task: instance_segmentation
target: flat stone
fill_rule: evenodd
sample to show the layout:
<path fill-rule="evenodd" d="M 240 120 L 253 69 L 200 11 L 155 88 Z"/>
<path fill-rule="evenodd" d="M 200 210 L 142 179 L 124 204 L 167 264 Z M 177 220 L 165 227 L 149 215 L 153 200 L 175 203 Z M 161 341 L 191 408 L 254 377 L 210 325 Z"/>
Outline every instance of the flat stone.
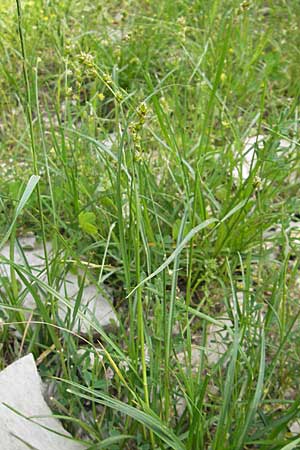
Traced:
<path fill-rule="evenodd" d="M 88 278 L 80 268 L 76 273 L 68 272 L 64 275 L 62 280 L 57 280 L 59 284 L 58 294 L 67 300 L 69 307 L 61 301 L 58 302 L 58 316 L 64 322 L 69 310 L 71 319 L 83 279 L 84 279 L 84 285 L 82 291 L 79 310 L 88 320 L 86 321 L 82 319 L 77 315 L 73 324 L 73 330 L 80 333 L 85 334 L 89 332 L 93 332 L 93 324 L 107 327 L 112 323 L 118 324 L 118 320 L 112 305 L 112 301 L 111 297 L 106 290 L 89 281 Z M 35 237 L 30 235 L 25 238 L 18 238 L 19 245 L 16 245 L 14 253 L 14 260 L 17 265 L 30 268 L 33 275 L 39 278 L 42 282 L 47 284 L 45 257 L 43 247 L 35 242 Z M 34 298 L 31 293 L 27 290 L 26 285 L 21 279 L 17 273 L 16 275 L 20 288 L 19 292 L 23 297 L 21 306 L 31 311 L 36 311 L 36 303 Z M 10 269 L 10 265 L 4 261 L 0 262 L 0 290 L 1 288 L 1 277 L 5 277 L 10 282 L 11 276 Z M 52 245 L 48 241 L 46 245 L 48 257 L 50 264 L 53 257 Z M 10 259 L 10 249 L 8 243 L 0 252 L 5 258 Z M 46 289 L 39 289 L 39 293 L 40 297 L 47 301 L 47 296 Z M 30 282 L 30 277 L 26 275 L 29 284 Z M 60 273 L 64 273 L 63 266 Z M 37 288 L 37 282 L 34 287 Z"/>
<path fill-rule="evenodd" d="M 106 137 L 106 138 L 100 143 L 110 151 L 117 142 L 117 134 L 114 132 L 110 132 Z"/>
<path fill-rule="evenodd" d="M 35 249 L 37 243 L 35 234 L 31 232 L 30 232 L 19 238 L 19 242 L 21 246 L 24 250 L 34 250 L 34 247 Z"/>
<path fill-rule="evenodd" d="M 199 346 L 193 345 L 192 344 L 191 353 L 191 357 L 190 362 L 191 368 L 191 372 L 195 375 L 198 371 L 200 364 L 200 354 L 201 350 Z M 188 353 L 183 351 L 184 352 L 179 352 L 176 356 L 177 360 L 180 365 L 186 369 L 187 369 L 187 363 L 189 362 L 189 358 Z"/>
<path fill-rule="evenodd" d="M 206 347 L 204 352 L 207 362 L 208 367 L 214 366 L 224 354 L 227 350 L 228 341 L 227 336 L 228 333 L 226 329 L 211 324 L 208 329 Z M 192 345 L 191 350 L 190 368 L 192 376 L 196 376 L 199 370 L 201 361 L 201 346 Z M 175 397 L 176 405 L 176 414 L 179 419 L 185 410 L 187 405 L 186 400 L 183 395 L 178 395 Z M 187 352 L 179 352 L 176 356 L 177 361 L 187 372 L 189 361 Z M 218 390 L 211 382 L 208 390 L 210 394 L 215 394 Z M 229 323 L 229 321 L 225 320 L 224 325 Z"/>
<path fill-rule="evenodd" d="M 289 424 L 289 428 L 290 432 L 294 435 L 292 436 L 299 436 L 300 434 L 300 425 L 299 421 L 297 421 L 293 422 L 290 426 Z"/>
<path fill-rule="evenodd" d="M 222 328 L 216 325 L 210 325 L 207 337 L 206 357 L 207 355 L 208 366 L 212 366 L 217 363 L 227 350 L 228 348 L 229 339 L 228 332 L 226 328 Z M 226 325 L 230 326 L 231 324 L 230 319 L 224 319 L 224 326 Z"/>
<path fill-rule="evenodd" d="M 299 246 L 300 244 L 300 221 L 291 221 L 289 226 L 287 230 L 289 233 L 291 241 L 294 245 Z"/>
<path fill-rule="evenodd" d="M 219 359 L 225 354 L 232 340 L 231 336 L 229 334 L 228 330 L 232 325 L 231 320 L 226 315 L 224 318 L 218 319 L 220 323 L 220 326 L 212 324 L 208 325 L 207 334 L 206 345 L 204 350 L 204 354 L 207 360 L 208 366 L 212 366 L 218 363 Z M 191 362 L 190 360 L 192 374 L 196 374 L 200 365 L 201 359 L 200 361 L 201 349 L 202 349 L 201 345 L 192 345 L 191 350 Z M 179 364 L 184 367 L 187 367 L 188 360 L 188 356 L 187 352 L 179 352 L 176 357 Z M 241 296 L 238 296 L 237 301 L 239 302 Z"/>
<path fill-rule="evenodd" d="M 246 138 L 243 149 L 242 153 L 242 157 L 239 163 L 239 167 L 235 167 L 233 170 L 233 177 L 237 180 L 242 179 L 240 180 L 244 181 L 249 177 L 251 169 L 255 166 L 257 160 L 255 148 L 262 149 L 264 145 L 265 136 L 261 135 L 257 135 L 259 136 L 254 136 Z"/>
<path fill-rule="evenodd" d="M 239 161 L 237 166 L 233 170 L 233 176 L 235 180 L 239 180 L 244 181 L 249 177 L 251 171 L 254 167 L 257 161 L 256 148 L 258 151 L 263 149 L 268 136 L 260 134 L 256 136 L 248 136 L 245 140 L 244 145 L 242 151 L 242 158 L 236 151 L 235 154 Z M 287 153 L 292 147 L 292 142 L 285 139 L 280 139 L 278 146 L 278 151 Z"/>
<path fill-rule="evenodd" d="M 6 450 L 26 450 L 30 449 L 39 450 L 56 450 L 60 449 L 69 450 L 80 450 L 86 447 L 70 439 L 71 435 L 66 432 L 59 421 L 54 418 L 50 409 L 43 398 L 41 388 L 42 384 L 32 354 L 30 354 L 13 363 L 0 373 L 0 435 L 1 449 Z"/>
<path fill-rule="evenodd" d="M 94 284 L 89 283 L 87 279 L 84 282 L 84 287 L 82 293 L 80 310 L 88 320 L 93 323 L 98 324 L 103 327 L 107 327 L 112 323 L 119 324 L 116 315 L 109 302 L 109 295 L 104 291 L 102 295 L 99 288 Z M 68 299 L 73 307 L 80 290 L 81 278 L 85 275 L 81 271 L 78 275 L 68 272 L 60 288 L 60 295 Z M 86 333 L 90 331 L 91 327 L 88 322 L 77 317 L 73 328 L 82 333 Z M 64 320 L 69 309 L 66 305 L 60 303 L 58 313 L 60 318 Z M 104 297 L 105 293 L 107 298 Z"/>

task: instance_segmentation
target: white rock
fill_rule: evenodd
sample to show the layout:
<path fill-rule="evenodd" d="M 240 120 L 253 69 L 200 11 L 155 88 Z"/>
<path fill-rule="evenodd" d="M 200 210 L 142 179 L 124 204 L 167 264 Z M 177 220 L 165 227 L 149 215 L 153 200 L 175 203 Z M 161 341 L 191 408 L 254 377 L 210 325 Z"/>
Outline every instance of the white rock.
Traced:
<path fill-rule="evenodd" d="M 69 450 L 79 450 L 85 448 L 82 444 L 75 442 L 70 439 L 70 434 L 66 432 L 58 420 L 53 417 L 51 411 L 44 400 L 41 391 L 41 380 L 37 371 L 33 356 L 30 354 L 15 362 L 0 373 L 0 435 L 1 449 L 6 450 L 27 450 L 32 447 L 35 450 L 56 450 L 60 449 Z"/>
<path fill-rule="evenodd" d="M 190 362 L 191 370 L 193 374 L 196 374 L 199 368 L 200 362 L 200 354 L 201 350 L 199 346 L 193 345 L 192 344 L 191 353 L 191 358 Z M 187 368 L 187 364 L 189 363 L 189 356 L 187 351 L 182 351 L 177 354 L 177 360 L 179 364 L 186 368 Z"/>
<path fill-rule="evenodd" d="M 300 221 L 291 221 L 289 226 L 287 230 L 285 230 L 289 233 L 291 241 L 293 244 L 299 246 L 300 244 Z"/>
<path fill-rule="evenodd" d="M 295 436 L 299 436 L 300 434 L 300 425 L 299 421 L 296 421 L 292 423 L 289 427 L 290 432 Z"/>
<path fill-rule="evenodd" d="M 281 139 L 279 143 L 279 148 L 282 149 L 289 149 L 291 147 L 292 143 L 289 141 L 285 139 Z"/>
<path fill-rule="evenodd" d="M 175 397 L 176 407 L 175 405 L 176 410 L 176 414 L 178 418 L 182 417 L 183 414 L 186 408 L 187 404 L 186 399 L 181 395 L 176 395 Z"/>
<path fill-rule="evenodd" d="M 107 137 L 100 143 L 109 150 L 111 150 L 113 146 L 117 141 L 117 134 L 114 132 L 112 132 L 107 135 Z"/>
<path fill-rule="evenodd" d="M 258 151 L 264 148 L 264 143 L 268 137 L 260 134 L 256 136 L 247 137 L 245 140 L 244 145 L 242 152 L 242 157 L 236 151 L 235 154 L 238 160 L 238 164 L 233 170 L 233 176 L 235 180 L 240 180 L 245 181 L 249 177 L 250 173 L 250 169 L 252 170 L 257 162 L 256 147 Z M 278 151 L 283 151 L 287 152 L 292 146 L 292 142 L 285 139 L 280 139 L 278 147 Z"/>
<path fill-rule="evenodd" d="M 205 351 L 204 353 L 207 359 L 208 366 L 211 367 L 219 361 L 223 354 L 227 351 L 228 337 L 228 333 L 226 329 L 212 325 L 208 329 L 207 339 Z M 201 361 L 201 347 L 192 344 L 190 366 L 192 375 L 197 375 Z M 183 395 L 175 395 L 176 407 L 176 411 L 177 417 L 181 417 L 187 405 L 186 400 Z M 183 351 L 177 354 L 177 361 L 186 371 L 189 363 L 188 353 Z M 209 388 L 209 393 L 216 393 L 216 389 L 212 384 Z M 232 323 L 228 320 L 226 320 L 227 325 Z"/>
<path fill-rule="evenodd" d="M 26 267 L 28 265 L 32 271 L 36 276 L 41 273 L 45 271 L 45 259 L 44 252 L 42 246 L 36 244 L 35 238 L 22 237 L 18 239 L 20 246 L 16 245 L 14 251 L 14 262 L 17 264 L 22 265 Z M 10 268 L 9 264 L 0 261 L 0 276 L 9 276 Z M 10 259 L 10 247 L 8 243 L 0 251 L 0 257 L 2 254 L 5 258 Z M 52 248 L 51 243 L 47 242 L 46 246 L 48 254 L 51 254 Z M 21 246 L 23 242 L 24 246 Z"/>
<path fill-rule="evenodd" d="M 280 255 L 281 251 L 279 243 L 280 242 L 280 238 L 282 234 L 282 229 L 281 225 L 275 224 L 277 225 L 273 225 L 263 233 L 263 243 L 264 251 L 265 249 L 268 253 L 268 259 L 273 262 L 277 260 Z"/>
<path fill-rule="evenodd" d="M 232 324 L 229 318 L 218 319 L 224 325 L 223 327 L 212 324 L 208 327 L 206 345 L 204 352 L 206 356 L 209 367 L 217 363 L 227 350 L 228 346 L 232 340 L 229 334 L 228 329 Z M 191 352 L 191 361 L 190 361 L 192 373 L 196 374 L 198 370 L 200 364 L 201 346 L 192 345 Z M 182 366 L 186 367 L 189 360 L 188 353 L 183 351 L 177 354 L 177 360 Z"/>
<path fill-rule="evenodd" d="M 191 349 L 191 355 L 190 366 L 192 375 L 196 375 L 199 369 L 200 363 L 200 353 L 201 351 L 199 346 L 193 345 Z M 186 399 L 183 395 L 175 395 L 175 401 L 176 407 L 175 405 L 176 413 L 177 417 L 181 417 L 187 405 Z M 189 356 L 187 352 L 183 351 L 176 355 L 177 362 L 186 370 L 188 369 L 189 360 Z"/>
<path fill-rule="evenodd" d="M 104 327 L 108 326 L 113 322 L 118 325 L 118 321 L 115 313 L 108 299 L 108 294 L 106 294 L 107 298 L 105 298 L 96 285 L 91 284 L 86 279 L 82 293 L 80 310 L 88 320 L 97 325 L 98 324 Z M 75 306 L 76 299 L 79 294 L 81 281 L 80 280 L 80 276 L 68 272 L 60 289 L 60 295 L 69 300 L 72 306 Z M 74 329 L 82 333 L 86 333 L 90 331 L 91 328 L 89 323 L 77 317 L 74 325 Z M 59 315 L 62 320 L 64 320 L 69 308 L 60 302 L 59 307 Z M 79 275 L 83 276 L 83 272 L 79 271 Z"/>
<path fill-rule="evenodd" d="M 60 296 L 66 299 L 70 306 L 70 309 L 62 301 L 58 302 L 58 314 L 61 320 L 65 320 L 68 310 L 71 312 L 71 320 L 77 296 L 80 290 L 81 280 L 85 278 L 84 285 L 81 298 L 79 311 L 92 323 L 105 327 L 111 324 L 112 321 L 118 323 L 116 315 L 111 305 L 110 296 L 104 289 L 100 290 L 95 284 L 90 283 L 87 277 L 84 277 L 84 272 L 78 269 L 77 274 L 68 272 L 60 283 L 60 287 L 59 292 Z M 47 284 L 45 257 L 43 249 L 41 245 L 37 245 L 28 249 L 29 240 L 25 242 L 26 248 L 21 249 L 15 246 L 14 259 L 15 263 L 20 266 L 29 267 L 33 275 L 39 278 L 42 282 Z M 23 296 L 22 305 L 23 307 L 33 311 L 36 309 L 36 303 L 34 298 L 18 275 L 16 274 L 17 279 L 21 287 L 21 291 Z M 80 333 L 86 333 L 93 330 L 88 322 L 81 319 L 77 316 L 73 325 L 73 329 Z M 0 277 L 11 278 L 10 269 L 10 265 L 0 260 Z M 5 258 L 10 259 L 10 254 L 9 243 L 0 252 Z M 52 247 L 50 242 L 47 242 L 47 252 L 50 263 L 52 258 Z M 41 298 L 46 298 L 46 293 L 44 288 L 39 290 Z M 29 284 L 31 282 L 30 277 L 26 275 Z M 25 241 L 19 238 L 19 243 Z M 30 244 L 34 245 L 31 239 Z M 0 290 L 1 288 L 1 278 L 0 280 Z M 34 287 L 37 288 L 37 282 Z"/>
<path fill-rule="evenodd" d="M 242 152 L 242 156 L 239 162 L 238 167 L 233 168 L 233 175 L 234 179 L 238 180 L 241 178 L 242 181 L 245 181 L 249 177 L 250 173 L 250 169 L 254 167 L 256 163 L 257 159 L 255 147 L 257 146 L 258 149 L 262 149 L 264 145 L 264 141 L 265 137 L 262 135 L 257 135 L 259 136 L 254 136 L 246 138 L 244 145 L 243 151 Z"/>
<path fill-rule="evenodd" d="M 206 354 L 209 367 L 217 363 L 227 350 L 230 340 L 228 331 L 225 327 L 225 325 L 231 326 L 231 322 L 229 319 L 225 319 L 223 328 L 215 325 L 211 325 L 208 330 Z"/>
<path fill-rule="evenodd" d="M 36 237 L 34 233 L 30 232 L 31 233 L 28 233 L 23 236 L 19 237 L 19 240 L 18 238 L 21 247 L 25 250 L 34 250 L 34 249 L 36 246 Z"/>

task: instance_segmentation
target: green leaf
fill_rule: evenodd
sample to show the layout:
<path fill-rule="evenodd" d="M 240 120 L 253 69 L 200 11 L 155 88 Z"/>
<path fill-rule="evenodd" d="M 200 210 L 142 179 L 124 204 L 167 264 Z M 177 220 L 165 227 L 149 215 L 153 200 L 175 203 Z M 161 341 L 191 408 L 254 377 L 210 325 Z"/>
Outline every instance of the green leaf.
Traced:
<path fill-rule="evenodd" d="M 13 200 L 19 200 L 19 194 L 22 187 L 22 181 L 19 179 L 15 180 L 13 180 L 9 185 L 9 194 Z"/>
<path fill-rule="evenodd" d="M 97 234 L 98 230 L 97 226 L 96 225 L 96 215 L 92 212 L 81 212 L 79 215 L 79 225 L 82 230 L 86 233 L 92 235 L 93 235 Z"/>
<path fill-rule="evenodd" d="M 77 389 L 68 388 L 67 391 L 72 394 L 88 400 L 91 400 L 95 402 L 106 406 L 116 411 L 121 414 L 125 414 L 154 432 L 160 439 L 168 445 L 168 448 L 175 450 L 185 450 L 185 447 L 180 440 L 175 434 L 171 428 L 167 427 L 153 411 L 143 411 L 104 393 L 81 385 L 72 381 L 59 378 L 55 378 Z"/>
<path fill-rule="evenodd" d="M 242 430 L 238 430 L 239 437 L 236 449 L 240 449 L 244 448 L 244 441 L 248 430 L 251 425 L 259 404 L 263 391 L 264 384 L 265 362 L 265 345 L 264 332 L 262 329 L 261 342 L 261 350 L 259 371 L 257 384 L 254 396 L 248 409 L 247 416 L 246 416 Z"/>
<path fill-rule="evenodd" d="M 32 175 L 29 180 L 24 191 L 22 196 L 17 206 L 14 217 L 10 226 L 8 230 L 0 243 L 0 249 L 2 248 L 9 238 L 11 234 L 16 222 L 18 217 L 22 211 L 25 205 L 32 194 L 40 178 L 39 176 L 33 175 Z"/>
<path fill-rule="evenodd" d="M 87 448 L 87 450 L 98 450 L 102 449 L 109 448 L 114 444 L 116 444 L 120 443 L 120 441 L 129 439 L 133 439 L 134 437 L 130 435 L 116 435 L 118 436 L 113 436 L 105 439 L 100 442 L 90 446 L 90 447 Z"/>
<path fill-rule="evenodd" d="M 185 237 L 176 248 L 172 254 L 164 261 L 164 263 L 148 276 L 141 281 L 127 296 L 127 298 L 131 296 L 137 289 L 143 285 L 148 281 L 159 274 L 161 272 L 173 262 L 174 260 L 181 252 L 193 237 L 200 231 L 214 223 L 218 221 L 216 220 L 218 219 L 212 218 L 201 223 L 192 229 Z"/>
<path fill-rule="evenodd" d="M 179 219 L 175 221 L 172 228 L 172 235 L 174 240 L 177 240 L 178 238 L 180 228 L 181 224 L 181 220 Z M 185 237 L 188 233 L 190 231 L 191 227 L 189 222 L 186 222 L 185 227 L 184 225 L 183 236 Z"/>
<path fill-rule="evenodd" d="M 292 450 L 297 447 L 300 442 L 300 438 L 297 438 L 297 439 L 287 445 L 282 448 L 282 450 Z"/>

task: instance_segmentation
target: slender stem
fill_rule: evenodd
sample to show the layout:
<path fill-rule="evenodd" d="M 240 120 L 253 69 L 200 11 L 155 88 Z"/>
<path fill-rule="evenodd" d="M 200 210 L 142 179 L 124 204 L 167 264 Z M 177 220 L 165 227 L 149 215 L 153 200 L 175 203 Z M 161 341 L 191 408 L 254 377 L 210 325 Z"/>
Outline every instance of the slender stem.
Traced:
<path fill-rule="evenodd" d="M 143 385 L 145 402 L 148 408 L 150 408 L 149 393 L 148 385 L 147 368 L 145 349 L 144 326 L 143 308 L 142 295 L 142 287 L 137 290 L 137 312 L 138 334 L 140 347 L 142 370 Z M 140 268 L 140 242 L 141 220 L 140 214 L 141 210 L 139 195 L 139 174 L 138 169 L 136 175 L 135 191 L 136 213 L 136 227 L 137 231 L 136 236 L 136 267 L 137 285 L 140 281 L 141 266 Z M 150 439 L 153 450 L 155 447 L 154 434 L 150 430 Z"/>
<path fill-rule="evenodd" d="M 37 156 L 34 133 L 33 126 L 33 121 L 31 103 L 31 92 L 27 68 L 27 62 L 25 42 L 23 33 L 22 20 L 21 0 L 16 0 L 17 7 L 18 25 L 18 31 L 21 45 L 22 63 L 23 76 L 24 78 L 26 93 L 26 110 L 27 118 L 29 126 L 30 137 L 32 156 L 33 167 L 33 171 L 35 175 L 39 175 L 38 170 L 37 160 Z M 44 252 L 48 282 L 50 282 L 50 275 L 48 259 L 46 244 L 45 231 L 43 212 L 41 194 L 39 184 L 37 184 L 37 195 L 39 214 L 40 221 L 42 233 L 43 248 Z"/>
<path fill-rule="evenodd" d="M 23 76 L 24 78 L 26 93 L 26 113 L 29 126 L 31 149 L 32 154 L 33 170 L 34 174 L 38 176 L 37 154 L 34 134 L 31 101 L 31 92 L 27 67 L 26 49 L 22 24 L 22 13 L 21 2 L 20 0 L 16 0 L 18 21 L 18 30 L 21 47 Z M 50 284 L 50 271 L 46 243 L 46 237 L 41 193 L 39 185 L 37 183 L 37 197 L 40 223 L 41 227 L 43 247 L 45 260 L 46 269 L 48 284 Z M 54 332 L 53 336 L 55 339 L 55 344 L 59 352 L 62 365 L 64 372 L 67 373 L 67 370 L 62 352 L 62 346 L 59 339 Z"/>

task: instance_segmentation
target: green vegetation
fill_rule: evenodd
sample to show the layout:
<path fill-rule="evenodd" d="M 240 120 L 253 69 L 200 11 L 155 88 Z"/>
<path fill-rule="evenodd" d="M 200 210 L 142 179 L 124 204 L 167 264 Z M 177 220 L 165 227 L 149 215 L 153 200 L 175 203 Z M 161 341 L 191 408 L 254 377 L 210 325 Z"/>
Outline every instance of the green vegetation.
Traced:
<path fill-rule="evenodd" d="M 39 361 L 39 371 L 56 389 L 53 408 L 76 438 L 90 439 L 87 448 L 200 450 L 299 449 L 299 438 L 289 433 L 289 427 L 300 415 L 299 374 L 299 260 L 300 254 L 299 191 L 300 177 L 299 136 L 300 4 L 295 0 L 250 1 L 186 0 L 117 1 L 55 0 L 2 0 L 0 7 L 0 171 L 0 212 L 1 246 L 10 239 L 11 245 L 24 231 L 34 231 L 44 246 L 50 239 L 55 253 L 45 255 L 46 280 L 11 260 L 11 282 L 2 278 L 1 303 L 0 359 L 2 368 L 24 353 L 32 352 Z M 58 291 L 57 278 L 69 266 L 82 267 L 88 277 L 111 290 L 120 329 L 105 330 L 93 323 L 94 332 L 85 337 L 72 330 L 76 314 L 81 318 L 80 297 L 75 313 L 62 322 L 57 313 L 58 302 L 68 302 Z M 29 325 L 16 275 L 22 278 L 38 307 Z M 247 138 L 257 136 L 249 176 L 242 177 L 243 152 Z M 215 339 L 223 339 L 222 354 L 212 362 L 208 357 L 211 334 L 216 328 Z M 47 303 L 41 300 L 40 290 L 47 292 Z"/>

